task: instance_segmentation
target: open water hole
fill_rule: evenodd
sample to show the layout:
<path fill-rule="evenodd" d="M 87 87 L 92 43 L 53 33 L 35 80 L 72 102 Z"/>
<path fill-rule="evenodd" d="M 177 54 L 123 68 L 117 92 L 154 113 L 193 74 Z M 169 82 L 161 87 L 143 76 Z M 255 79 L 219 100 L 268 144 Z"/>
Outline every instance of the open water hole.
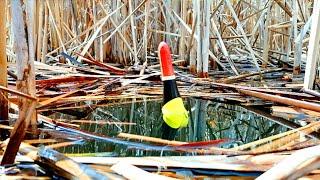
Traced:
<path fill-rule="evenodd" d="M 189 113 L 190 117 L 188 127 L 180 129 L 175 138 L 176 141 L 194 142 L 199 141 L 206 141 L 220 139 L 228 139 L 229 141 L 217 145 L 220 147 L 229 148 L 274 135 L 289 130 L 289 129 L 255 113 L 251 112 L 240 106 L 193 98 L 185 98 L 184 103 Z M 114 135 L 118 132 L 121 132 L 146 136 L 155 137 L 161 137 L 161 133 L 162 116 L 161 111 L 162 101 L 154 100 L 147 100 L 137 101 L 133 99 L 131 102 L 121 103 L 95 108 L 86 118 L 85 123 L 79 123 L 81 130 L 92 132 L 98 134 L 110 136 Z M 120 139 L 121 143 L 94 139 L 87 140 L 83 143 L 65 147 L 58 149 L 58 151 L 69 154 L 81 154 L 84 156 L 116 156 L 120 157 L 133 156 L 151 156 L 182 155 L 193 154 L 182 152 L 167 151 L 165 145 L 157 145 L 155 149 L 151 143 L 133 140 Z M 65 115 L 60 113 L 54 113 L 51 117 L 57 119 L 67 119 L 72 120 L 72 116 Z M 100 123 L 87 123 L 90 121 L 95 121 Z M 101 122 L 111 122 L 102 124 Z"/>

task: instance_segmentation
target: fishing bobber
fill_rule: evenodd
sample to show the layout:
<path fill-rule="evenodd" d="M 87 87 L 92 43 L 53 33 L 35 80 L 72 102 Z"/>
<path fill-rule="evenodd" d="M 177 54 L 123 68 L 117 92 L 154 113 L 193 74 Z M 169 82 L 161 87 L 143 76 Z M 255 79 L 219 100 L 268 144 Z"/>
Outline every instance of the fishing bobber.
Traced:
<path fill-rule="evenodd" d="M 162 138 L 171 140 L 174 139 L 176 133 L 179 128 L 186 127 L 188 123 L 189 118 L 188 111 L 185 109 L 182 98 L 180 96 L 175 79 L 176 79 L 173 66 L 172 64 L 172 60 L 169 46 L 164 42 L 160 42 L 158 49 L 158 53 L 160 61 L 161 75 L 161 79 L 163 82 L 163 104 L 162 111 L 163 116 L 162 133 Z"/>

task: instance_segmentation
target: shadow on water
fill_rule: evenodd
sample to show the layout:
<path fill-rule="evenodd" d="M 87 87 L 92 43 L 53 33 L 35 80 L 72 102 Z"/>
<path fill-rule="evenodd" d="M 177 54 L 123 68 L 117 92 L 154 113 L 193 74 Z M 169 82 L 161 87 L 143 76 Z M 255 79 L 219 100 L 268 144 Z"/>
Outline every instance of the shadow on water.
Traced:
<path fill-rule="evenodd" d="M 229 139 L 232 141 L 220 145 L 220 147 L 228 148 L 243 144 L 283 132 L 289 129 L 254 113 L 240 106 L 226 104 L 205 100 L 190 98 L 184 100 L 187 109 L 190 113 L 190 119 L 188 127 L 179 130 L 175 140 L 188 142 L 197 141 L 205 141 L 219 139 Z M 80 129 L 100 134 L 110 135 L 120 131 L 122 132 L 147 136 L 156 137 L 161 137 L 161 125 L 162 121 L 161 116 L 161 101 L 142 101 L 137 102 L 134 100 L 129 103 L 96 108 L 86 119 L 94 121 L 126 122 L 135 123 L 134 125 L 122 124 L 98 124 L 80 123 Z M 186 153 L 152 151 L 136 149 L 132 147 L 114 143 L 103 142 L 98 140 L 92 140 L 80 145 L 75 145 L 62 148 L 58 150 L 65 153 L 96 153 L 103 152 L 103 156 L 148 156 L 171 155 L 182 155 Z M 70 119 L 69 115 L 67 118 L 60 114 L 56 113 L 51 117 L 58 118 Z M 108 155 L 104 152 L 111 152 Z"/>

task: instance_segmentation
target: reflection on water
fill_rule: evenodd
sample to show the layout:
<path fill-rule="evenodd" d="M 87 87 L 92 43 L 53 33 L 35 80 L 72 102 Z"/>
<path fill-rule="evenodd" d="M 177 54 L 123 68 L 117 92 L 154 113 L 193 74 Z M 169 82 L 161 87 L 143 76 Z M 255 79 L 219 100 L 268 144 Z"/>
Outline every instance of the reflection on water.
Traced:
<path fill-rule="evenodd" d="M 184 99 L 187 110 L 190 112 L 190 121 L 188 127 L 180 130 L 177 134 L 175 140 L 188 142 L 195 141 L 203 141 L 226 138 L 232 140 L 220 146 L 227 148 L 257 140 L 263 138 L 283 132 L 287 130 L 287 128 L 279 125 L 267 119 L 248 111 L 240 106 L 231 105 L 210 101 L 192 98 Z M 81 129 L 101 134 L 110 135 L 120 131 L 128 133 L 156 137 L 161 137 L 160 127 L 162 122 L 161 115 L 161 101 L 147 101 L 137 102 L 134 100 L 129 103 L 97 108 L 85 119 L 90 119 L 96 121 L 106 120 L 118 122 L 126 122 L 137 123 L 134 125 L 126 125 L 90 124 L 86 123 L 80 124 Z M 113 152 L 112 155 L 119 156 L 144 156 L 159 155 L 163 152 L 157 152 L 142 150 L 138 150 L 128 146 L 98 141 L 91 141 L 81 145 L 77 145 L 63 148 L 59 150 L 65 153 L 83 153 L 106 152 Z M 162 155 L 178 155 L 179 153 L 167 152 Z"/>

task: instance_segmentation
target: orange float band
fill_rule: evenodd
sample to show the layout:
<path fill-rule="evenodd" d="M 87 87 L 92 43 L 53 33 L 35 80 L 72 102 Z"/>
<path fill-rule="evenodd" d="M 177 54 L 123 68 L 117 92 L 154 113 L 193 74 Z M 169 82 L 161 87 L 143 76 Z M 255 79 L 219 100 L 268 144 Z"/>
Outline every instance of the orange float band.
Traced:
<path fill-rule="evenodd" d="M 160 61 L 161 77 L 162 81 L 171 80 L 175 79 L 174 68 L 173 68 L 171 55 L 170 48 L 165 42 L 162 42 L 159 44 L 158 51 Z"/>

